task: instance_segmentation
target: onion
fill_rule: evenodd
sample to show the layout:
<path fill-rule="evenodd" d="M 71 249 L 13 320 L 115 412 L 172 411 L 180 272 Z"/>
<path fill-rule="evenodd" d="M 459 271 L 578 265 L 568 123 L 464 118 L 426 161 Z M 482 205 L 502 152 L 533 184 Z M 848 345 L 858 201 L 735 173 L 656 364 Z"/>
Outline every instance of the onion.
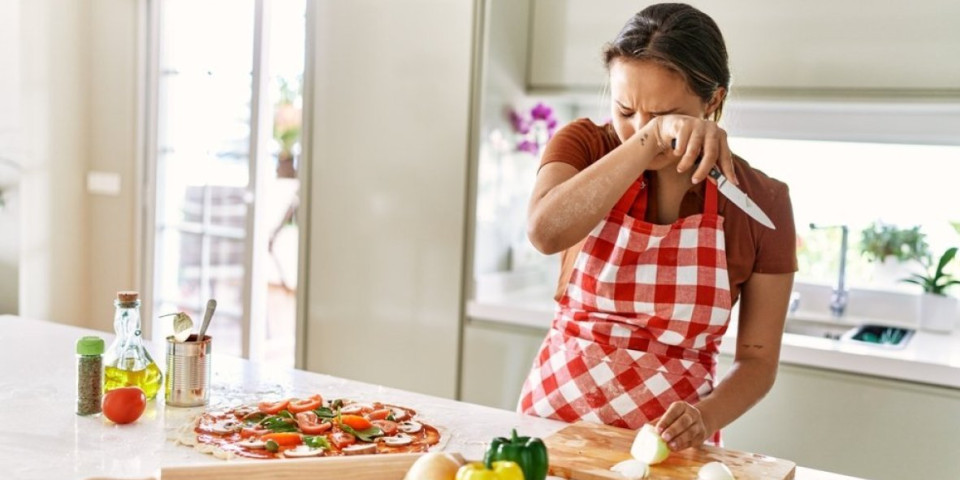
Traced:
<path fill-rule="evenodd" d="M 669 448 L 653 425 L 645 424 L 640 430 L 634 440 L 631 450 L 631 454 L 635 459 L 647 464 L 651 465 L 659 463 L 666 459 L 670 453 Z"/>
<path fill-rule="evenodd" d="M 449 454 L 438 452 L 429 452 L 420 457 L 411 467 L 404 478 L 404 480 L 449 480 L 455 477 L 460 466 L 460 462 L 454 457 Z"/>
<path fill-rule="evenodd" d="M 649 473 L 649 468 L 647 464 L 638 460 L 630 459 L 621 462 L 611 467 L 611 471 L 618 473 L 622 476 L 632 480 L 645 478 Z"/>
<path fill-rule="evenodd" d="M 732 473 L 726 465 L 720 462 L 709 462 L 701 467 L 698 472 L 698 479 L 703 480 L 736 480 Z"/>

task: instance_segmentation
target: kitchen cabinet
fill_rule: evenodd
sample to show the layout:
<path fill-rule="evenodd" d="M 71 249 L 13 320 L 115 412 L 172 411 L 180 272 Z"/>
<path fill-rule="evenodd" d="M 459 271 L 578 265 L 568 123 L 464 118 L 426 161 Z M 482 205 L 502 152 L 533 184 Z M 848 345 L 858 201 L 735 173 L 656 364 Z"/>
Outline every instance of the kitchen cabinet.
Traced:
<path fill-rule="evenodd" d="M 729 50 L 734 92 L 794 91 L 810 92 L 847 91 L 960 95 L 960 62 L 955 61 L 960 48 L 960 30 L 956 26 L 960 13 L 960 3 L 952 0 L 921 0 L 906 5 L 892 2 L 871 3 L 868 7 L 858 2 L 839 2 L 827 0 L 788 3 L 759 0 L 731 0 L 721 2 L 690 1 L 715 19 L 724 35 Z M 595 91 L 606 83 L 605 71 L 601 61 L 601 46 L 613 39 L 629 18 L 647 3 L 628 0 L 606 0 L 600 9 L 593 0 L 534 0 L 528 84 L 533 89 L 581 89 Z"/>
<path fill-rule="evenodd" d="M 473 46 L 474 1 L 470 0 L 423 0 L 415 2 L 385 2 L 373 0 L 311 2 L 311 39 L 306 98 L 314 106 L 304 114 L 312 127 L 305 168 L 309 238 L 306 242 L 302 301 L 306 307 L 305 333 L 298 339 L 306 369 L 453 399 L 456 394 L 461 316 L 468 154 Z"/>
<path fill-rule="evenodd" d="M 866 376 L 781 363 L 775 387 L 760 403 L 723 431 L 725 447 L 738 450 L 761 451 L 769 455 L 793 460 L 799 464 L 859 477 L 880 480 L 890 480 L 910 478 L 943 479 L 960 479 L 960 462 L 956 455 L 957 436 L 960 431 L 960 390 Z M 731 356 L 721 355 L 719 371 L 725 373 L 732 361 Z"/>
<path fill-rule="evenodd" d="M 467 322 L 464 331 L 462 368 L 461 366 L 460 400 L 508 410 L 516 409 L 522 386 L 547 331 L 543 329 L 509 325 L 502 323 L 472 319 Z"/>

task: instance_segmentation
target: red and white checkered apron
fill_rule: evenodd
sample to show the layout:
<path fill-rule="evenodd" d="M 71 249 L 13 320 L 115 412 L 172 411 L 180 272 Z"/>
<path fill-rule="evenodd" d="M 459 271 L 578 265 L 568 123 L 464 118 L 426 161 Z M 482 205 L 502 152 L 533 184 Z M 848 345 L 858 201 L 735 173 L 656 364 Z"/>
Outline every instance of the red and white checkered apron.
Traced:
<path fill-rule="evenodd" d="M 571 422 L 582 420 L 635 429 L 660 417 L 673 402 L 682 400 L 693 404 L 713 390 L 719 341 L 729 324 L 731 305 L 722 218 L 717 213 L 717 186 L 707 181 L 703 214 L 683 218 L 671 225 L 657 225 L 643 221 L 647 204 L 647 190 L 641 178 L 631 186 L 604 220 L 590 233 L 575 263 L 570 282 L 558 303 L 556 316 L 524 385 L 518 408 L 522 413 Z"/>

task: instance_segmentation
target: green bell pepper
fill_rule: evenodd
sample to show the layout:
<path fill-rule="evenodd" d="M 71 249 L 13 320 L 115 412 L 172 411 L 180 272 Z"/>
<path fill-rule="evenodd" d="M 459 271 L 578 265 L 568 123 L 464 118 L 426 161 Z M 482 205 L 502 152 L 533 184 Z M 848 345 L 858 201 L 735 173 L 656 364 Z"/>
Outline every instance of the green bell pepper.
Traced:
<path fill-rule="evenodd" d="M 540 438 L 518 437 L 514 428 L 510 439 L 499 437 L 494 439 L 484 458 L 484 464 L 489 467 L 493 462 L 506 460 L 516 462 L 522 469 L 525 480 L 545 480 L 548 470 L 548 455 L 546 447 Z"/>
<path fill-rule="evenodd" d="M 483 463 L 477 462 L 469 463 L 460 467 L 456 475 L 456 480 L 524 480 L 523 472 L 519 466 L 514 462 L 510 461 L 495 461 L 492 465 L 488 466 Z"/>

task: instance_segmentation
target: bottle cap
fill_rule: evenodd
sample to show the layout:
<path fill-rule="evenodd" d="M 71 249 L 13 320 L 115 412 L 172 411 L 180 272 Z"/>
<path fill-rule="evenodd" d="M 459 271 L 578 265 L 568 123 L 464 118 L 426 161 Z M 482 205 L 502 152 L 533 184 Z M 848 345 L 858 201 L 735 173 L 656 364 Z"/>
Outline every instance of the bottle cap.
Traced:
<path fill-rule="evenodd" d="M 117 300 L 122 303 L 128 303 L 137 301 L 139 298 L 139 293 L 135 291 L 118 291 L 117 294 Z"/>
<path fill-rule="evenodd" d="M 100 355 L 104 353 L 105 347 L 104 340 L 96 336 L 84 336 L 77 341 L 76 350 L 77 354 L 84 355 Z"/>

